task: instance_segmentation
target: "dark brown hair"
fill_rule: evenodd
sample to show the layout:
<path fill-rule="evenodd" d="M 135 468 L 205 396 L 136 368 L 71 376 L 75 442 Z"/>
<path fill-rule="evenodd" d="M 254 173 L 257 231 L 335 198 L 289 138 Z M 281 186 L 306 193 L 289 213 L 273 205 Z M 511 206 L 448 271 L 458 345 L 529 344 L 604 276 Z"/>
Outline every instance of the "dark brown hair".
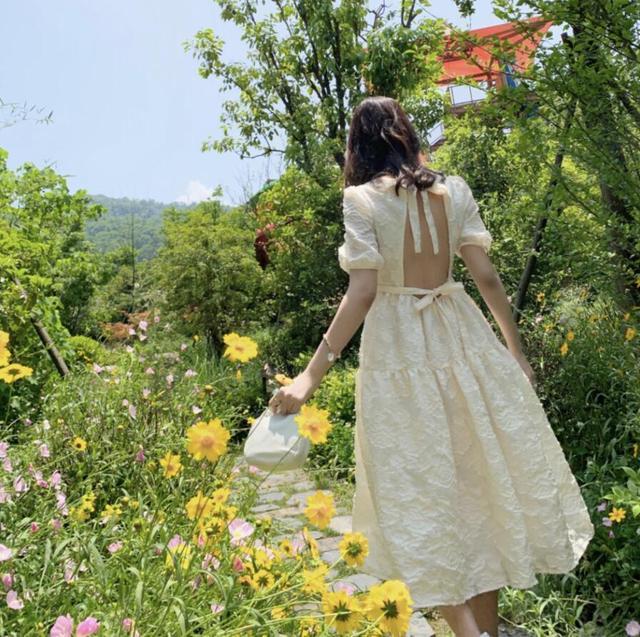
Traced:
<path fill-rule="evenodd" d="M 400 105 L 395 99 L 384 96 L 371 96 L 362 100 L 354 110 L 350 124 L 345 155 L 344 186 L 359 185 L 382 175 L 388 175 L 396 177 L 395 191 L 397 195 L 400 186 L 408 187 L 414 185 L 420 190 L 428 189 L 436 180 L 445 181 L 444 173 L 428 168 L 423 162 L 420 140 L 413 125 Z"/>

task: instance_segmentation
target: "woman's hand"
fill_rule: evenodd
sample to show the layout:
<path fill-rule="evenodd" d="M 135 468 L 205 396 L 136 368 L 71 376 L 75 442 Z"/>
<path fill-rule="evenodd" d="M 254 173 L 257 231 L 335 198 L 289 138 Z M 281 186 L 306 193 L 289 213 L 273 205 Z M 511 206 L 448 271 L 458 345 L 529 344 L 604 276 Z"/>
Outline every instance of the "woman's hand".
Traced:
<path fill-rule="evenodd" d="M 523 370 L 533 388 L 535 389 L 537 382 L 534 371 L 522 351 L 514 353 L 512 351 L 512 354 Z"/>
<path fill-rule="evenodd" d="M 269 407 L 274 414 L 285 415 L 298 412 L 302 406 L 312 395 L 316 388 L 311 378 L 303 372 L 294 378 L 293 382 L 288 385 L 282 387 L 273 395 L 268 404 Z"/>

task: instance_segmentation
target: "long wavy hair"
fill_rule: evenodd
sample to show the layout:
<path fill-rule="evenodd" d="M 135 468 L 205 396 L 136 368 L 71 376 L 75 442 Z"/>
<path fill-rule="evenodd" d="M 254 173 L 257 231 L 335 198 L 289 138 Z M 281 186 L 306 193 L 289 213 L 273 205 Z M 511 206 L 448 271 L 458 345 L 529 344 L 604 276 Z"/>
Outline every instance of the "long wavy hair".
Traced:
<path fill-rule="evenodd" d="M 345 153 L 344 186 L 359 185 L 383 175 L 396 177 L 395 191 L 397 196 L 400 186 L 409 187 L 414 185 L 420 190 L 428 188 L 438 180 L 443 181 L 447 178 L 442 172 L 431 169 L 424 164 L 420 141 L 413 125 L 400 105 L 395 99 L 384 96 L 371 96 L 362 100 L 354 110 L 351 119 Z"/>

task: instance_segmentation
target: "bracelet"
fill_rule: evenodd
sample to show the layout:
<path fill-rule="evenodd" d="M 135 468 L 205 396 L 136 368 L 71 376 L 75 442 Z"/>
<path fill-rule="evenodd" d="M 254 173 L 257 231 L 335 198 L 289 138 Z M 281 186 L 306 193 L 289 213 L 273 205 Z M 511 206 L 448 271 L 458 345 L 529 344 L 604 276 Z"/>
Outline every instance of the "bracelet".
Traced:
<path fill-rule="evenodd" d="M 329 351 L 327 358 L 329 362 L 332 362 L 337 359 L 341 357 L 341 353 L 335 354 L 332 349 L 327 338 L 326 334 L 325 332 L 322 336 L 323 339 L 326 344 Z"/>

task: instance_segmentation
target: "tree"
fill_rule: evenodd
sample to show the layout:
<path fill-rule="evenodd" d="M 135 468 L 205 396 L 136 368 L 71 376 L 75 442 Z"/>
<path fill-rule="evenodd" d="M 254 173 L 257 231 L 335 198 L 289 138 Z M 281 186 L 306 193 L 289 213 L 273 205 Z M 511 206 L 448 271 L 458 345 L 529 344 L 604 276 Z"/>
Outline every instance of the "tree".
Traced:
<path fill-rule="evenodd" d="M 240 28 L 248 51 L 248 63 L 222 61 L 223 39 L 210 28 L 198 31 L 193 42 L 186 42 L 185 47 L 200 62 L 199 73 L 204 78 L 214 75 L 223 81 L 223 90 L 237 89 L 238 97 L 223 103 L 222 138 L 204 143 L 203 150 L 236 151 L 244 158 L 279 153 L 289 162 L 321 181 L 327 177 L 326 166 L 333 161 L 342 167 L 350 112 L 365 94 L 385 94 L 403 100 L 424 134 L 441 116 L 442 99 L 433 82 L 441 69 L 437 58 L 443 47 L 443 21 L 420 18 L 422 11 L 415 3 L 403 2 L 400 11 L 386 11 L 385 5 L 372 13 L 361 0 L 344 0 L 338 4 L 327 0 L 272 0 L 270 14 L 258 16 L 263 4 L 254 1 L 216 0 L 223 20 Z"/>

